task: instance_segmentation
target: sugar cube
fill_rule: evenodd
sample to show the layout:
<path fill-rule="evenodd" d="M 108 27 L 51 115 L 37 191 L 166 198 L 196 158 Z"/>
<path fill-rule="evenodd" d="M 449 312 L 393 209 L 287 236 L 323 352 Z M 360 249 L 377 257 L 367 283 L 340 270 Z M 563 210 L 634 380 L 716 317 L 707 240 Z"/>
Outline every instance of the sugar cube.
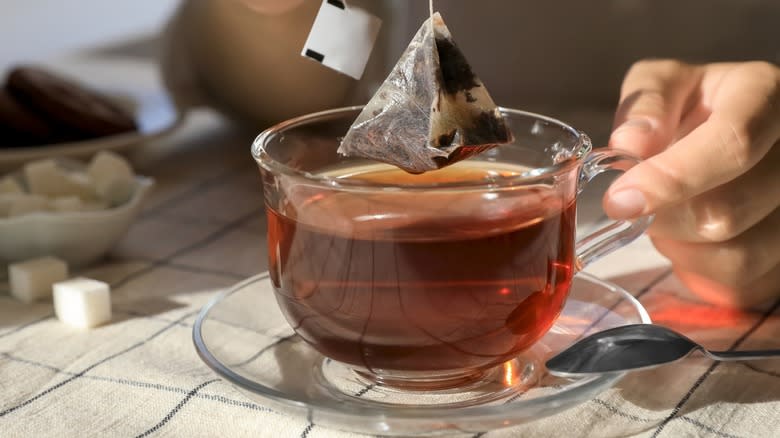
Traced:
<path fill-rule="evenodd" d="M 12 199 L 8 207 L 7 216 L 10 217 L 15 217 L 35 213 L 48 211 L 48 203 L 45 197 L 37 195 L 18 195 Z"/>
<path fill-rule="evenodd" d="M 28 186 L 32 194 L 47 196 L 56 196 L 61 195 L 62 183 L 64 176 L 62 171 L 52 159 L 31 162 L 25 165 L 23 171 Z"/>
<path fill-rule="evenodd" d="M 135 188 L 135 179 L 123 179 L 115 179 L 106 183 L 101 191 L 101 198 L 111 206 L 118 206 L 127 202 L 133 195 Z"/>
<path fill-rule="evenodd" d="M 0 194 L 20 194 L 24 193 L 24 190 L 17 180 L 12 177 L 8 176 L 0 179 Z"/>
<path fill-rule="evenodd" d="M 12 193 L 0 193 L 0 217 L 7 217 L 9 213 L 12 203 L 23 195 Z"/>
<path fill-rule="evenodd" d="M 51 211 L 58 212 L 70 212 L 81 211 L 84 204 L 80 198 L 76 196 L 69 196 L 65 197 L 61 197 L 55 198 L 49 201 L 48 206 Z"/>
<path fill-rule="evenodd" d="M 52 292 L 52 284 L 65 280 L 68 276 L 68 268 L 65 262 L 53 257 L 43 257 L 9 265 L 8 269 L 11 291 L 11 295 L 23 302 L 29 303 L 41 299 L 50 297 Z"/>
<path fill-rule="evenodd" d="M 128 201 L 132 195 L 135 187 L 135 181 L 133 172 L 131 167 L 127 160 L 114 153 L 106 151 L 100 151 L 93 159 L 88 168 L 87 172 L 93 183 L 97 193 L 103 201 L 107 202 L 111 206 L 115 206 L 120 205 Z"/>
<path fill-rule="evenodd" d="M 80 172 L 76 171 L 74 172 L 67 172 L 64 174 L 65 178 L 64 179 L 65 191 L 67 195 L 77 196 L 83 200 L 93 200 L 97 199 L 97 194 L 95 188 L 86 172 Z"/>
<path fill-rule="evenodd" d="M 84 203 L 80 206 L 79 210 L 85 212 L 90 212 L 104 210 L 108 209 L 109 205 L 103 202 L 99 201 L 89 201 Z"/>
<path fill-rule="evenodd" d="M 48 159 L 28 163 L 24 168 L 24 175 L 31 193 L 39 195 L 52 197 L 73 196 L 77 196 L 83 199 L 94 199 L 96 196 L 95 189 L 91 183 L 89 177 L 84 172 L 70 172 L 62 168 L 54 160 Z"/>
<path fill-rule="evenodd" d="M 104 282 L 80 277 L 53 284 L 53 297 L 55 313 L 59 320 L 66 324 L 80 328 L 90 328 L 98 326 L 110 321 L 112 316 L 110 290 L 110 286 Z"/>

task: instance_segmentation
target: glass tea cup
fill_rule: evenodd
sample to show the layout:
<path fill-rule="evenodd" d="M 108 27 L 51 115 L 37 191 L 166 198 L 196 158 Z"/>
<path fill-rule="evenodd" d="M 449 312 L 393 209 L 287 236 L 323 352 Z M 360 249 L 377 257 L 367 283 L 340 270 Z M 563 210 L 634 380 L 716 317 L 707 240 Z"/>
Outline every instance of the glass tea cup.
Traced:
<path fill-rule="evenodd" d="M 501 109 L 516 140 L 441 170 L 414 176 L 389 165 L 338 155 L 339 142 L 362 108 L 350 107 L 304 116 L 274 126 L 256 138 L 252 151 L 262 173 L 268 223 L 269 271 L 280 310 L 298 335 L 331 362 L 347 367 L 363 378 L 380 385 L 421 391 L 465 386 L 528 349 L 550 329 L 564 306 L 574 274 L 596 259 L 631 242 L 648 228 L 651 217 L 615 222 L 576 242 L 576 198 L 590 180 L 608 170 L 626 171 L 639 161 L 618 151 L 594 151 L 587 135 L 557 120 L 523 111 Z"/>

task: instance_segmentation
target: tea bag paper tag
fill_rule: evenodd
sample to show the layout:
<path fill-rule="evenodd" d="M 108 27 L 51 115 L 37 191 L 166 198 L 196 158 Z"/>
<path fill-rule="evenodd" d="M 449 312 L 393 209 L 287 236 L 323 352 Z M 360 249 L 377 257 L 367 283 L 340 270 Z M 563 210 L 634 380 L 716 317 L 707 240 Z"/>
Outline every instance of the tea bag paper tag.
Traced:
<path fill-rule="evenodd" d="M 382 23 L 379 18 L 358 7 L 351 7 L 343 0 L 323 0 L 319 11 L 301 54 L 330 68 L 358 80 L 362 77 L 367 63 L 376 41 Z"/>

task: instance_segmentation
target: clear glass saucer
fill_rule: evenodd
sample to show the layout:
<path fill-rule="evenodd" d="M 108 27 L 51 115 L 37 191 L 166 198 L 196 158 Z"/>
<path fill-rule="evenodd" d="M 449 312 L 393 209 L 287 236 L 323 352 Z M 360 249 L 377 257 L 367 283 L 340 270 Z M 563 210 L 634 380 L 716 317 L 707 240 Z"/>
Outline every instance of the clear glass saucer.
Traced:
<path fill-rule="evenodd" d="M 283 413 L 304 417 L 313 423 L 346 431 L 388 436 L 431 435 L 451 435 L 458 432 L 473 433 L 516 425 L 551 415 L 591 399 L 617 382 L 624 374 L 619 373 L 576 379 L 557 378 L 546 373 L 543 365 L 546 360 L 582 336 L 621 325 L 651 322 L 648 314 L 638 301 L 622 288 L 584 273 L 575 276 L 569 297 L 562 313 L 551 330 L 536 344 L 518 357 L 458 388 L 438 391 L 419 391 L 399 390 L 365 378 L 343 365 L 325 358 L 293 333 L 277 306 L 272 285 L 266 274 L 250 278 L 212 300 L 200 313 L 195 324 L 193 334 L 196 350 L 208 366 L 257 402 Z"/>

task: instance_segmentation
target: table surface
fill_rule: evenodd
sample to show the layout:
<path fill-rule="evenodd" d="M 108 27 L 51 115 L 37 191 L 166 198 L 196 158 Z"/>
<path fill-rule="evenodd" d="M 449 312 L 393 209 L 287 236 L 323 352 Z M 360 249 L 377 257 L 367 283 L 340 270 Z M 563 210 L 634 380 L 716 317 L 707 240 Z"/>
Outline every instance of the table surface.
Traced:
<path fill-rule="evenodd" d="M 266 269 L 263 202 L 258 171 L 248 152 L 252 134 L 237 130 L 209 112 L 191 113 L 183 127 L 171 136 L 150 143 L 130 154 L 140 173 L 154 177 L 157 185 L 143 212 L 128 233 L 104 261 L 76 273 L 111 283 L 114 317 L 112 323 L 90 331 L 77 331 L 57 322 L 50 303 L 22 304 L 7 296 L 7 284 L 0 280 L 0 436 L 222 436 L 331 437 L 356 436 L 312 424 L 304 418 L 286 417 L 253 402 L 211 372 L 197 357 L 191 342 L 192 324 L 199 309 L 219 291 Z M 664 368 L 630 374 L 613 388 L 574 409 L 519 427 L 473 434 L 482 437 L 551 436 L 617 436 L 676 437 L 681 436 L 760 437 L 780 436 L 780 361 L 718 364 L 697 357 Z M 780 331 L 780 313 L 775 305 L 749 312 L 718 308 L 699 301 L 684 290 L 664 259 L 654 251 L 648 239 L 644 238 L 591 266 L 587 270 L 628 289 L 645 305 L 654 321 L 678 329 L 715 350 L 777 348 Z M 582 217 L 599 217 L 596 194 L 581 202 Z M 584 120 L 599 119 L 586 111 L 578 115 Z"/>

